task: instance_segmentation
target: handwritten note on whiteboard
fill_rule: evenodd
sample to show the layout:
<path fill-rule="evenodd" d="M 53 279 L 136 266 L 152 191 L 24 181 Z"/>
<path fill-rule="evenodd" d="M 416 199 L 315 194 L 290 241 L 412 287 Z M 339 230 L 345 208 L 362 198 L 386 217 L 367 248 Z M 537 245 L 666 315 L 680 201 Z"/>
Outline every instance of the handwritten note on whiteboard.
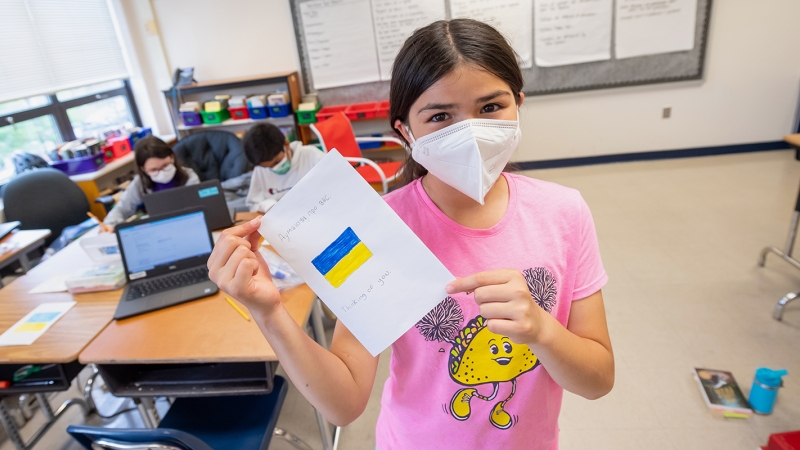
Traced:
<path fill-rule="evenodd" d="M 621 59 L 647 55 L 692 50 L 694 46 L 695 29 L 697 10 L 697 0 L 616 0 L 615 35 L 615 53 L 617 59 Z"/>
<path fill-rule="evenodd" d="M 548 0 L 534 0 L 534 25 L 535 61 L 537 66 L 548 67 L 611 59 L 612 0 L 584 0 L 580 1 Z"/>
<path fill-rule="evenodd" d="M 408 37 L 417 29 L 437 20 L 446 19 L 446 13 L 444 0 L 372 0 L 372 12 L 374 21 L 381 80 L 391 80 L 391 67 L 398 52 Z"/>
<path fill-rule="evenodd" d="M 313 0 L 299 4 L 314 88 L 320 89 L 352 84 L 372 82 L 380 80 L 375 39 L 372 22 L 370 0 Z"/>
<path fill-rule="evenodd" d="M 470 18 L 490 24 L 499 30 L 509 41 L 521 60 L 521 67 L 530 68 L 533 64 L 533 44 L 532 40 L 533 30 L 533 0 L 450 0 L 451 18 Z"/>
<path fill-rule="evenodd" d="M 455 278 L 374 190 L 336 150 L 332 150 L 263 217 L 259 232 L 306 282 L 372 355 L 377 355 L 405 333 L 446 297 L 445 286 Z"/>

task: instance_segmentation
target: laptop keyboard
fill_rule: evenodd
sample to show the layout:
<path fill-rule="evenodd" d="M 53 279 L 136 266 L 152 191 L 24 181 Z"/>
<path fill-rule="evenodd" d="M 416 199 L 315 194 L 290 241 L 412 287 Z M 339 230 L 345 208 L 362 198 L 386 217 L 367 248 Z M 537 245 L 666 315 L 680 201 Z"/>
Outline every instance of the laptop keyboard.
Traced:
<path fill-rule="evenodd" d="M 130 286 L 127 295 L 126 300 L 132 300 L 152 295 L 166 291 L 207 281 L 209 280 L 207 267 L 199 267 L 194 269 L 178 273 L 149 280 L 144 280 Z"/>

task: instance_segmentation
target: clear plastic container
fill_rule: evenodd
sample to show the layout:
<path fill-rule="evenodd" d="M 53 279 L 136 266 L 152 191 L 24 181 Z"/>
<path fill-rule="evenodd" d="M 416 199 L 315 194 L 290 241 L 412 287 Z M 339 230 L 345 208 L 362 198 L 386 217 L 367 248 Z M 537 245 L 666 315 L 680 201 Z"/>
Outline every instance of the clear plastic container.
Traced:
<path fill-rule="evenodd" d="M 65 283 L 69 292 L 73 294 L 80 293 L 114 290 L 123 286 L 126 282 L 126 278 L 124 270 L 122 266 L 117 264 L 112 264 L 91 268 L 78 275 L 68 278 Z"/>

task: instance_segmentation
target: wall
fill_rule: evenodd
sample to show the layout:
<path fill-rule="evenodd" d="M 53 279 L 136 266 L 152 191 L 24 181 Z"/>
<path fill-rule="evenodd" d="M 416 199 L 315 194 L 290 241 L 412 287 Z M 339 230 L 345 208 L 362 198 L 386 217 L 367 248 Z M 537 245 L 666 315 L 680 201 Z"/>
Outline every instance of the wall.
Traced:
<path fill-rule="evenodd" d="M 704 81 L 645 86 L 528 98 L 522 109 L 523 140 L 515 160 L 524 161 L 774 141 L 791 131 L 800 88 L 800 28 L 794 23 L 800 15 L 800 3 L 795 0 L 716 0 L 713 6 Z M 211 0 L 196 0 L 187 8 L 187 3 L 168 0 L 152 0 L 169 67 L 195 66 L 197 79 L 206 80 L 256 75 L 299 68 L 295 39 L 288 0 L 229 0 L 222 2 Z M 664 106 L 672 106 L 672 119 L 661 119 L 661 113 Z"/>

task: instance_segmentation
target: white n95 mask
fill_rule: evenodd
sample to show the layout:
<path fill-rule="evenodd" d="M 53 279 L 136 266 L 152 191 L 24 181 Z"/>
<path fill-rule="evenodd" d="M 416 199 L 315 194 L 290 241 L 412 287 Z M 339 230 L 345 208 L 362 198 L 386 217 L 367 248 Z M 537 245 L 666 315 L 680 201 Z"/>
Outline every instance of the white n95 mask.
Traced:
<path fill-rule="evenodd" d="M 411 150 L 412 158 L 439 179 L 483 205 L 485 196 L 497 180 L 519 144 L 521 133 L 518 120 L 470 119 L 456 123 L 414 141 L 410 128 L 406 128 L 412 140 Z"/>
<path fill-rule="evenodd" d="M 160 184 L 164 184 L 168 183 L 173 180 L 177 170 L 175 164 L 169 164 L 154 174 L 148 174 L 152 181 Z"/>

